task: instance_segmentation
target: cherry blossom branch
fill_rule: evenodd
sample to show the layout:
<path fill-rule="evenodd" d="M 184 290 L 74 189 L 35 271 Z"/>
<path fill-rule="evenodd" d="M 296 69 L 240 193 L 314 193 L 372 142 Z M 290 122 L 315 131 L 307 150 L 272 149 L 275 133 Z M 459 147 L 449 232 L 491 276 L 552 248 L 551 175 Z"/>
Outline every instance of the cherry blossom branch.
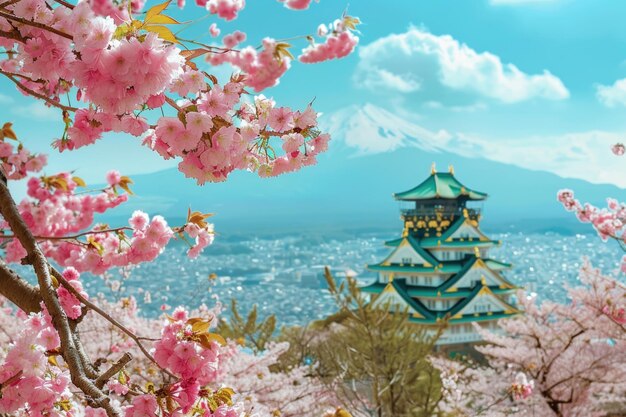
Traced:
<path fill-rule="evenodd" d="M 52 100 L 48 97 L 42 94 L 38 93 L 31 89 L 25 86 L 10 73 L 0 70 L 0 74 L 4 75 L 15 84 L 19 88 L 30 95 L 41 99 L 45 101 L 49 104 L 60 109 L 73 112 L 78 110 L 78 108 L 64 105 L 56 101 Z"/>
<path fill-rule="evenodd" d="M 63 286 L 82 303 L 100 315 L 110 323 L 119 329 L 133 340 L 144 355 L 160 369 L 171 377 L 176 378 L 176 376 L 160 366 L 158 364 L 152 355 L 148 351 L 142 343 L 139 337 L 95 304 L 86 298 L 71 285 L 69 283 L 54 267 L 50 266 L 53 275 L 57 280 Z"/>
<path fill-rule="evenodd" d="M 120 231 L 133 230 L 131 227 L 125 226 L 114 228 L 107 229 L 93 230 L 73 235 L 63 236 L 34 236 L 35 239 L 39 241 L 75 240 L 81 237 L 97 234 L 106 233 L 115 233 Z M 13 239 L 17 236 L 4 234 L 5 235 L 0 235 L 0 239 Z"/>
<path fill-rule="evenodd" d="M 0 11 L 0 17 L 4 17 L 5 19 L 13 21 L 44 30 L 48 31 L 57 35 L 73 41 L 73 37 L 72 36 L 53 27 L 33 21 L 31 21 L 15 16 L 11 14 Z"/>
<path fill-rule="evenodd" d="M 183 109 L 179 106 L 177 104 L 174 100 L 167 96 L 165 96 L 165 101 L 169 104 L 179 112 L 183 112 Z"/>
<path fill-rule="evenodd" d="M 26 313 L 37 312 L 41 310 L 40 304 L 42 300 L 38 289 L 28 283 L 12 270 L 2 261 L 0 261 L 0 293 L 19 308 Z"/>
<path fill-rule="evenodd" d="M 108 370 L 103 373 L 95 380 L 95 384 L 98 388 L 102 389 L 107 381 L 123 369 L 125 365 L 129 363 L 133 358 L 130 353 L 126 352 L 120 359 L 111 366 Z"/>
<path fill-rule="evenodd" d="M 2 392 L 2 391 L 5 386 L 9 385 L 17 380 L 22 376 L 23 372 L 21 370 L 1 383 L 0 384 L 0 397 Z"/>
<path fill-rule="evenodd" d="M 16 3 L 20 1 L 21 0 L 9 0 L 1 4 L 0 5 L 0 9 L 5 9 L 6 7 Z"/>
<path fill-rule="evenodd" d="M 6 31 L 0 31 L 0 37 L 11 39 L 21 42 L 23 41 L 23 39 L 16 30 L 8 32 Z"/>
<path fill-rule="evenodd" d="M 110 398 L 105 395 L 87 376 L 66 315 L 59 302 L 56 291 L 53 285 L 47 260 L 38 246 L 36 241 L 20 214 L 6 184 L 0 180 L 0 212 L 27 253 L 26 260 L 34 268 L 39 284 L 40 294 L 51 317 L 53 325 L 59 334 L 61 353 L 68 367 L 73 384 L 92 400 L 95 406 L 103 408 L 109 417 L 119 417 L 120 413 L 111 403 Z"/>
<path fill-rule="evenodd" d="M 75 6 L 69 3 L 64 1 L 65 0 L 54 0 L 55 2 L 60 4 L 70 9 L 74 9 Z"/>

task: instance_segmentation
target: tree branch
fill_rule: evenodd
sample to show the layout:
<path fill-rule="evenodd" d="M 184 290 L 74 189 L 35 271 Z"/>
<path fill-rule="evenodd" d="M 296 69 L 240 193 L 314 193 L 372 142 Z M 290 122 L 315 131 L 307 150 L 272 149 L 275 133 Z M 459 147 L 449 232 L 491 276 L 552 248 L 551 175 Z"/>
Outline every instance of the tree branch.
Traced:
<path fill-rule="evenodd" d="M 133 358 L 130 353 L 127 352 L 116 362 L 106 371 L 102 374 L 95 380 L 95 384 L 98 388 L 102 389 L 105 383 L 112 377 L 123 369 L 125 365 L 129 363 Z"/>
<path fill-rule="evenodd" d="M 56 107 L 63 110 L 72 111 L 77 111 L 79 108 L 64 105 L 58 102 L 53 100 L 46 96 L 42 94 L 38 93 L 31 89 L 25 86 L 11 74 L 0 69 L 0 74 L 4 75 L 10 80 L 15 83 L 18 88 L 22 90 L 28 94 L 43 100 L 52 106 Z"/>
<path fill-rule="evenodd" d="M 25 20 L 27 19 L 20 18 L 11 14 L 0 11 L 0 17 L 4 17 L 5 19 L 13 21 L 44 30 L 73 41 L 73 37 L 70 35 L 57 29 L 50 26 L 33 21 Z"/>
<path fill-rule="evenodd" d="M 119 417 L 120 413 L 111 403 L 109 398 L 87 377 L 77 348 L 72 333 L 67 316 L 61 306 L 51 279 L 48 262 L 39 248 L 35 239 L 20 214 L 6 184 L 0 180 L 0 212 L 27 253 L 27 259 L 34 269 L 39 283 L 40 293 L 46 307 L 52 319 L 52 322 L 60 337 L 61 353 L 69 369 L 73 384 L 92 400 L 95 406 L 103 408 L 109 417 Z"/>
<path fill-rule="evenodd" d="M 74 9 L 75 6 L 65 1 L 61 0 L 53 0 L 56 2 L 70 9 Z"/>
<path fill-rule="evenodd" d="M 24 312 L 30 313 L 42 311 L 40 306 L 42 299 L 38 288 L 29 284 L 14 271 L 9 268 L 3 261 L 0 261 L 0 293 Z"/>
<path fill-rule="evenodd" d="M 61 285 L 62 285 L 81 302 L 104 318 L 131 338 L 136 344 L 145 356 L 165 373 L 174 378 L 178 378 L 176 376 L 160 366 L 154 358 L 142 344 L 139 337 L 116 320 L 95 304 L 86 298 L 73 287 L 69 283 L 55 268 L 50 267 L 53 275 Z"/>

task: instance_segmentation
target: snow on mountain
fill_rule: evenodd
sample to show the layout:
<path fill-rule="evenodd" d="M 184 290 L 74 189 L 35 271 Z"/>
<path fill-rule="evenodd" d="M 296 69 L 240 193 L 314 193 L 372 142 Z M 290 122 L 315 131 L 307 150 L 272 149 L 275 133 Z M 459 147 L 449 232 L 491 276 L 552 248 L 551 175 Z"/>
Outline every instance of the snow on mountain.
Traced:
<path fill-rule="evenodd" d="M 404 117 L 369 103 L 362 106 L 352 106 L 325 116 L 321 119 L 322 127 L 331 133 L 336 142 L 334 146 L 347 149 L 354 156 L 360 156 L 393 151 L 404 148 L 415 148 L 428 152 L 447 152 L 470 158 L 484 158 L 527 169 L 551 172 L 565 178 L 575 178 L 598 184 L 609 183 L 626 189 L 626 160 L 613 155 L 610 150 L 612 144 L 622 141 L 624 134 L 597 130 L 545 136 L 539 135 L 519 138 L 511 137 L 486 137 L 468 132 L 449 132 L 445 130 L 434 130 L 423 127 L 414 120 L 417 116 Z"/>
<path fill-rule="evenodd" d="M 445 150 L 447 142 L 452 139 L 452 135 L 444 130 L 434 132 L 409 121 L 389 111 L 368 103 L 363 106 L 351 106 L 340 110 L 322 118 L 321 122 L 323 129 L 329 131 L 333 137 L 349 148 L 355 149 L 358 155 L 387 152 L 406 147 L 416 147 L 426 151 L 434 151 Z"/>

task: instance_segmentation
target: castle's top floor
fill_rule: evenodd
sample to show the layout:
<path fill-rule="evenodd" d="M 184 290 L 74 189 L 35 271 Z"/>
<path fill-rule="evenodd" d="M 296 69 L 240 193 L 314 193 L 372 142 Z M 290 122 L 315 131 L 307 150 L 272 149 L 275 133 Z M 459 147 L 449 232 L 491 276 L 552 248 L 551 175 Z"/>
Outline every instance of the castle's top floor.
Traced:
<path fill-rule="evenodd" d="M 479 201 L 484 200 L 489 196 L 485 193 L 473 190 L 465 186 L 456 179 L 454 175 L 454 171 L 451 166 L 448 172 L 437 172 L 433 163 L 430 176 L 417 186 L 409 190 L 394 194 L 395 199 L 401 201 L 414 201 L 417 208 L 424 205 L 439 204 L 445 203 L 446 200 L 455 205 L 463 205 L 467 201 Z"/>

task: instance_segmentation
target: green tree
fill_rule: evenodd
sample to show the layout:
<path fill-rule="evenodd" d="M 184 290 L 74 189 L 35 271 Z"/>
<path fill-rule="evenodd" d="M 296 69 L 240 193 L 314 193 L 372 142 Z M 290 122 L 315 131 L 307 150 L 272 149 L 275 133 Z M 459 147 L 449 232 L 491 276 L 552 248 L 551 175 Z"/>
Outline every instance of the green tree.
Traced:
<path fill-rule="evenodd" d="M 395 311 L 390 305 L 374 308 L 360 292 L 355 280 L 349 278 L 338 285 L 327 269 L 326 276 L 330 292 L 334 297 L 339 309 L 337 313 L 327 319 L 313 323 L 309 327 L 283 329 L 282 338 L 291 343 L 291 349 L 283 358 L 282 365 L 287 368 L 303 361 L 315 362 L 313 369 L 337 394 L 344 407 L 356 415 L 383 417 L 413 417 L 438 415 L 437 406 L 441 399 L 441 382 L 438 371 L 429 363 L 428 358 L 440 333 L 440 329 L 435 330 L 409 323 L 407 314 Z"/>
<path fill-rule="evenodd" d="M 269 316 L 263 320 L 258 319 L 257 305 L 255 304 L 245 318 L 242 316 L 237 307 L 237 300 L 231 299 L 231 315 L 230 319 L 222 319 L 218 325 L 217 332 L 227 338 L 236 340 L 240 345 L 250 347 L 256 354 L 266 349 L 266 344 L 272 339 L 276 325 L 276 319 L 274 315 Z"/>

